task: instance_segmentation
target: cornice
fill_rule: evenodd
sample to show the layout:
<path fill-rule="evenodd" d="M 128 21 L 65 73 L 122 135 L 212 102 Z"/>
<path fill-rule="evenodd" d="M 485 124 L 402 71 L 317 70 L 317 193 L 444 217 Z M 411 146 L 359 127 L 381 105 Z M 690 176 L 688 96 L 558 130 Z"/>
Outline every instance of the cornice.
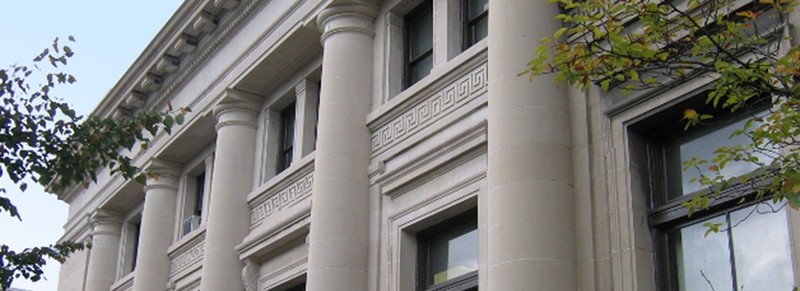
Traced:
<path fill-rule="evenodd" d="M 114 118 L 131 114 L 141 110 L 151 110 L 163 103 L 226 41 L 257 9 L 271 0 L 205 0 L 203 1 L 185 1 L 150 44 L 93 112 L 92 115 Z"/>

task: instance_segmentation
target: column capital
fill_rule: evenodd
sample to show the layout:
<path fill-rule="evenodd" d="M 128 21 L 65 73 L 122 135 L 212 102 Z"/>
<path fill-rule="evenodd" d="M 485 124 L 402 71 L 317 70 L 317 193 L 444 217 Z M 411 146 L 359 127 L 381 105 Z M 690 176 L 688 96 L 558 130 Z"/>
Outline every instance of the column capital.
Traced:
<path fill-rule="evenodd" d="M 317 83 L 312 81 L 308 79 L 303 79 L 295 85 L 295 92 L 296 96 L 299 96 L 303 94 L 309 90 L 314 91 L 318 91 L 319 89 Z"/>
<path fill-rule="evenodd" d="M 217 120 L 216 131 L 225 126 L 232 125 L 243 125 L 255 128 L 257 126 L 256 121 L 256 115 L 263 102 L 263 97 L 258 95 L 230 88 L 225 90 L 222 100 L 213 108 L 213 112 Z"/>
<path fill-rule="evenodd" d="M 375 35 L 374 24 L 378 9 L 377 5 L 369 1 L 341 1 L 346 3 L 332 5 L 324 9 L 317 17 L 317 24 L 323 32 L 321 38 L 323 45 L 326 38 L 334 34 L 341 32 L 360 32 L 371 36 Z"/>
<path fill-rule="evenodd" d="M 92 234 L 119 234 L 119 227 L 121 224 L 123 219 L 122 214 L 114 211 L 102 209 L 98 209 L 90 215 L 90 219 L 93 229 Z M 106 226 L 113 226 L 111 227 L 104 227 Z"/>
<path fill-rule="evenodd" d="M 180 164 L 158 159 L 151 159 L 144 167 L 148 173 L 148 175 L 144 189 L 145 193 L 147 193 L 152 189 L 178 189 L 178 178 L 182 167 Z"/>

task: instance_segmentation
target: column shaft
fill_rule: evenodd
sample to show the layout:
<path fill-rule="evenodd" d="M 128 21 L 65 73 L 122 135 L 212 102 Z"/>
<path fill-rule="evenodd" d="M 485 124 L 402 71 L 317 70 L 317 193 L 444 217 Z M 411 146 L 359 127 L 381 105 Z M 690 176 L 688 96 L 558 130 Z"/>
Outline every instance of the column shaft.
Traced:
<path fill-rule="evenodd" d="M 217 118 L 217 136 L 213 175 L 209 202 L 201 284 L 201 290 L 243 290 L 241 272 L 244 265 L 240 260 L 235 248 L 249 232 L 249 216 L 250 210 L 246 202 L 246 196 L 252 189 L 253 184 L 256 137 L 256 124 L 257 108 L 260 108 L 260 98 L 240 92 L 228 91 L 230 101 L 223 101 L 214 111 Z"/>
<path fill-rule="evenodd" d="M 574 197 L 573 189 L 569 99 L 562 85 L 559 90 L 551 77 L 540 77 L 533 80 L 517 76 L 533 56 L 533 51 L 542 37 L 552 35 L 561 24 L 555 19 L 558 7 L 545 1 L 516 0 L 491 0 L 490 4 L 489 31 L 489 100 L 488 185 L 489 189 L 487 217 L 488 231 L 488 290 L 577 290 Z"/>
<path fill-rule="evenodd" d="M 320 14 L 318 21 L 323 29 L 323 44 L 324 48 L 317 147 L 315 165 L 314 192 L 312 198 L 311 222 L 309 251 L 308 290 L 356 291 L 367 290 L 368 224 L 369 217 L 367 168 L 370 154 L 370 134 L 364 122 L 371 107 L 371 99 L 374 8 L 361 5 L 331 6 Z"/>
<path fill-rule="evenodd" d="M 108 291 L 115 281 L 118 262 L 118 255 L 120 240 L 122 216 L 115 212 L 99 210 L 92 215 L 91 219 L 93 227 L 92 238 L 92 246 L 90 250 L 90 254 L 86 279 L 86 290 L 91 291 Z"/>
<path fill-rule="evenodd" d="M 133 290 L 138 291 L 161 290 L 166 288 L 168 280 L 170 262 L 168 256 L 168 250 L 174 234 L 175 216 L 178 182 L 178 170 L 177 166 L 168 167 L 165 162 L 155 161 L 147 169 L 157 174 L 157 178 L 148 179 L 145 189 L 144 204 L 142 214 L 138 253 L 137 257 Z"/>

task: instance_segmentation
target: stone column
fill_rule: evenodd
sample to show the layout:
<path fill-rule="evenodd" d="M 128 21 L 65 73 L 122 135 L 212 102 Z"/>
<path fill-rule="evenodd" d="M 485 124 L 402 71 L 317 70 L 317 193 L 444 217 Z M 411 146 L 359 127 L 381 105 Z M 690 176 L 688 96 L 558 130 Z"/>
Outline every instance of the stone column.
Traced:
<path fill-rule="evenodd" d="M 249 216 L 250 210 L 246 202 L 246 196 L 253 188 L 255 159 L 257 110 L 261 107 L 261 97 L 229 89 L 223 101 L 213 109 L 217 120 L 216 130 L 217 134 L 213 176 L 210 190 L 207 222 L 200 290 L 243 290 L 241 272 L 244 265 L 240 260 L 235 248 L 249 232 Z"/>
<path fill-rule="evenodd" d="M 330 6 L 319 15 L 318 22 L 323 31 L 322 40 L 324 49 L 321 79 L 321 87 L 314 187 L 312 202 L 307 285 L 308 290 L 356 291 L 367 290 L 367 269 L 369 216 L 367 168 L 370 154 L 370 135 L 365 123 L 366 117 L 371 108 L 373 45 L 373 29 L 376 7 L 359 4 Z"/>
<path fill-rule="evenodd" d="M 179 166 L 165 161 L 154 160 L 147 166 L 147 170 L 157 174 L 157 178 L 149 178 L 144 189 L 145 193 L 140 232 L 133 290 L 138 291 L 162 290 L 167 287 L 170 263 L 168 256 L 168 249 L 173 239 L 175 220 L 179 170 Z"/>
<path fill-rule="evenodd" d="M 489 111 L 487 224 L 488 228 L 488 290 L 577 290 L 576 263 L 575 223 L 569 101 L 564 84 L 558 89 L 551 77 L 540 77 L 533 80 L 517 76 L 533 56 L 533 51 L 542 37 L 551 36 L 561 25 L 555 18 L 558 7 L 545 1 L 519 0 L 491 0 L 490 7 L 488 46 L 489 78 L 488 107 Z"/>
<path fill-rule="evenodd" d="M 106 210 L 99 209 L 91 215 L 92 231 L 92 246 L 90 249 L 88 267 L 86 279 L 86 290 L 91 291 L 108 291 L 115 280 L 118 263 L 118 257 L 120 241 L 122 216 L 118 213 Z"/>

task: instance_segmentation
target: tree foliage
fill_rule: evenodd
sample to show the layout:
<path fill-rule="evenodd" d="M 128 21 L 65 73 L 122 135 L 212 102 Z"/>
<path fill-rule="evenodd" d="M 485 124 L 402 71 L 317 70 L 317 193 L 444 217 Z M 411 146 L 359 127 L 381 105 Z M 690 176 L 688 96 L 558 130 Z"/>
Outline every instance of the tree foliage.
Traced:
<path fill-rule="evenodd" d="M 96 173 L 103 168 L 109 168 L 113 174 L 119 174 L 126 178 L 136 178 L 141 182 L 149 173 L 142 173 L 132 162 L 131 157 L 124 153 L 136 150 L 135 146 L 146 148 L 151 138 L 160 129 L 168 131 L 176 124 L 181 124 L 189 109 L 185 108 L 163 112 L 146 112 L 119 119 L 110 119 L 93 116 L 86 118 L 77 115 L 67 102 L 55 96 L 51 95 L 56 87 L 76 83 L 76 77 L 62 70 L 74 53 L 68 45 L 62 45 L 57 38 L 51 46 L 34 58 L 32 66 L 13 65 L 8 68 L 0 68 L 0 177 L 6 175 L 23 193 L 27 188 L 29 182 L 39 183 L 52 192 L 57 192 L 72 185 L 88 183 L 96 179 Z M 64 242 L 48 246 L 28 248 L 20 251 L 15 251 L 0 242 L 0 291 L 9 288 L 14 279 L 23 278 L 38 282 L 42 277 L 46 257 L 63 262 L 69 254 L 90 246 L 80 243 Z M 14 206 L 6 189 L 0 187 L 0 211 L 21 220 L 21 211 Z M 32 83 L 31 78 L 42 78 L 41 83 Z M 75 40 L 69 36 L 70 43 Z"/>
<path fill-rule="evenodd" d="M 683 204 L 692 212 L 707 208 L 724 195 L 724 189 L 734 185 L 749 185 L 754 191 L 756 200 L 769 196 L 780 205 L 788 205 L 796 209 L 800 208 L 800 76 L 800 49 L 790 37 L 788 21 L 797 5 L 797 0 L 696 0 L 674 1 L 648 0 L 548 0 L 559 4 L 563 11 L 557 17 L 565 24 L 551 36 L 542 39 L 524 74 L 534 77 L 547 74 L 554 75 L 554 80 L 587 90 L 595 84 L 604 91 L 622 95 L 666 88 L 697 78 L 711 78 L 706 103 L 730 111 L 743 110 L 749 117 L 744 127 L 734 132 L 732 136 L 745 136 L 750 142 L 744 145 L 717 148 L 713 160 L 693 159 L 684 162 L 684 170 L 703 170 L 697 182 L 708 187 L 708 191 Z M 687 127 L 713 122 L 713 114 L 686 107 L 682 117 Z M 749 175 L 726 177 L 723 172 L 727 165 L 744 162 L 755 164 L 759 170 Z M 765 115 L 756 115 L 752 109 L 758 102 L 769 109 Z"/>

